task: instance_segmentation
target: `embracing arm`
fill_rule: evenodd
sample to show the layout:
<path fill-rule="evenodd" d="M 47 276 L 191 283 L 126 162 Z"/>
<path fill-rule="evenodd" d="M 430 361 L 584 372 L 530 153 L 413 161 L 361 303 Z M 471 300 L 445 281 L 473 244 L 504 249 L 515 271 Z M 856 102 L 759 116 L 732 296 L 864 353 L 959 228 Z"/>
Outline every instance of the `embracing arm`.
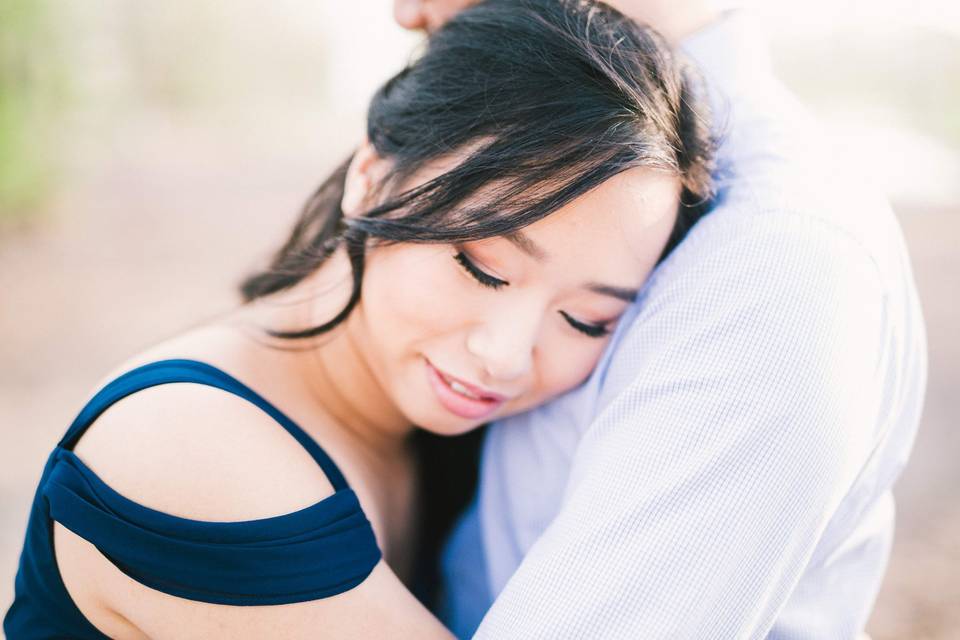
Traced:
<path fill-rule="evenodd" d="M 101 416 L 77 444 L 74 452 L 110 487 L 135 502 L 170 515 L 208 522 L 244 522 L 295 513 L 333 494 L 333 488 L 316 463 L 290 435 L 258 409 L 236 397 L 198 385 L 177 384 L 146 389 L 117 403 Z M 182 598 L 144 585 L 120 569 L 95 546 L 56 522 L 54 531 L 57 562 L 70 596 L 88 619 L 111 638 L 303 638 L 384 637 L 450 640 L 449 632 L 413 597 L 382 559 L 358 586 L 330 597 L 301 602 L 295 597 L 276 604 L 235 606 Z M 220 540 L 212 540 L 212 556 L 195 547 L 185 552 L 201 554 L 193 561 L 169 557 L 170 566 L 184 566 L 184 574 L 175 577 L 189 585 L 190 576 L 222 573 L 256 585 L 262 595 L 279 588 L 257 572 L 247 576 L 242 567 L 255 565 L 248 556 L 231 556 L 213 548 Z M 251 543 L 250 551 L 285 562 L 282 548 L 265 548 Z M 222 564 L 206 561 L 211 557 L 224 558 Z M 317 566 L 301 567 L 303 575 Z M 323 561 L 336 565 L 335 557 Z"/>
<path fill-rule="evenodd" d="M 876 416 L 883 402 L 882 355 L 891 339 L 884 277 L 856 236 L 833 224 L 830 212 L 850 207 L 871 212 L 875 201 L 832 199 L 850 188 L 833 189 L 845 173 L 826 170 L 805 115 L 771 75 L 762 49 L 735 15 L 683 42 L 705 72 L 721 132 L 722 198 L 716 210 L 704 218 L 654 275 L 637 316 L 612 355 L 594 417 L 577 446 L 560 512 L 532 547 L 483 620 L 476 638 L 551 638 L 602 637 L 765 638 L 793 592 L 832 516 L 881 440 Z M 830 629 L 860 629 L 871 602 L 833 602 Z M 879 230 L 889 210 L 879 201 L 872 224 Z"/>
<path fill-rule="evenodd" d="M 812 555 L 820 535 L 878 440 L 874 432 L 881 385 L 877 369 L 885 327 L 883 298 L 875 267 L 852 240 L 794 214 L 775 214 L 788 219 L 746 219 L 720 251 L 703 257 L 698 269 L 660 294 L 657 304 L 643 310 L 613 358 L 605 385 L 612 390 L 576 451 L 561 512 L 530 550 L 483 620 L 476 638 L 640 637 L 649 638 L 764 638 Z M 745 267 L 732 272 L 725 263 L 733 258 Z M 701 251 L 695 242 L 679 251 Z"/>

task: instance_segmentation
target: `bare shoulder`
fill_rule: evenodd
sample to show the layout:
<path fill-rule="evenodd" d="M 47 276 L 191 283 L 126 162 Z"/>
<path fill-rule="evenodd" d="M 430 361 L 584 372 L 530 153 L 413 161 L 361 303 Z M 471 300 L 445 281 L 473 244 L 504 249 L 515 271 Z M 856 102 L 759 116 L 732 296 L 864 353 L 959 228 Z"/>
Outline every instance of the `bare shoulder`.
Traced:
<path fill-rule="evenodd" d="M 173 383 L 142 390 L 115 403 L 92 424 L 74 447 L 75 454 L 113 489 L 137 503 L 168 514 L 196 520 L 230 522 L 266 518 L 299 510 L 333 494 L 333 488 L 320 467 L 294 437 L 262 410 L 246 400 L 213 387 L 190 383 Z M 307 602 L 265 606 L 227 606 L 185 599 L 144 586 L 120 570 L 91 543 L 54 522 L 54 543 L 58 568 L 69 595 L 87 619 L 109 637 L 124 639 L 158 638 L 252 638 L 273 637 L 302 638 L 383 637 L 449 640 L 453 636 L 412 596 L 383 560 L 359 586 L 335 596 Z M 161 351 L 124 364 L 126 368 L 169 354 Z"/>
<path fill-rule="evenodd" d="M 259 408 L 244 399 L 216 388 L 192 383 L 172 383 L 142 390 L 115 403 L 90 426 L 73 450 L 105 483 L 127 498 L 158 511 L 185 518 L 215 521 L 238 521 L 276 516 L 306 507 L 334 493 L 329 481 L 308 452 L 276 421 Z"/>
<path fill-rule="evenodd" d="M 334 491 L 317 464 L 292 436 L 254 405 L 217 389 L 191 384 L 168 384 L 138 392 L 109 408 L 83 436 L 74 450 L 109 486 L 138 503 L 176 516 L 209 521 L 239 521 L 280 515 L 311 505 Z M 58 567 L 69 594 L 87 619 L 110 637 L 128 639 L 155 638 L 249 638 L 276 637 L 299 638 L 382 637 L 448 640 L 453 636 L 412 596 L 383 560 L 359 586 L 335 596 L 307 602 L 265 606 L 226 606 L 184 599 L 149 588 L 129 577 L 103 556 L 95 546 L 55 522 L 54 535 Z"/>

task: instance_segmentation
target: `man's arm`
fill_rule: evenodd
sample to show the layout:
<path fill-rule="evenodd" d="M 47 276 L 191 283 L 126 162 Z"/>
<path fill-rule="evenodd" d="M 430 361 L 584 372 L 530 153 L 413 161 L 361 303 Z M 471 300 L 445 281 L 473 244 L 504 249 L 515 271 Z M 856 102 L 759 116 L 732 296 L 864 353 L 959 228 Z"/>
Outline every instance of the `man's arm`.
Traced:
<path fill-rule="evenodd" d="M 797 218 L 795 238 L 776 230 L 750 232 L 702 262 L 702 287 L 693 293 L 681 286 L 664 308 L 640 315 L 639 326 L 619 348 L 608 375 L 615 378 L 630 369 L 631 383 L 609 401 L 578 447 L 567 493 L 559 515 L 532 548 L 485 618 L 476 638 L 672 637 L 763 638 L 801 574 L 831 516 L 872 451 L 879 387 L 875 369 L 883 335 L 882 296 L 873 266 L 864 260 L 851 260 L 845 239 L 826 238 Z M 756 271 L 713 278 L 709 274 L 732 253 L 751 257 Z M 674 326 L 697 322 L 698 327 L 669 341 Z M 773 288 L 765 280 L 768 269 L 785 277 Z M 721 314 L 709 309 L 725 296 Z"/>
<path fill-rule="evenodd" d="M 596 416 L 576 450 L 567 491 L 559 515 L 532 548 L 483 621 L 477 638 L 668 637 L 764 637 L 795 587 L 833 514 L 878 444 L 877 419 L 883 388 L 881 356 L 890 339 L 883 275 L 858 237 L 817 207 L 842 207 L 841 199 L 834 201 L 830 175 L 810 160 L 807 125 L 758 60 L 732 59 L 715 34 L 701 34 L 707 80 L 723 90 L 714 100 L 727 127 L 721 160 L 737 169 L 719 205 L 658 270 L 646 290 L 639 314 L 615 349 L 604 378 Z M 864 608 L 836 603 L 836 628 L 852 629 L 863 622 Z"/>

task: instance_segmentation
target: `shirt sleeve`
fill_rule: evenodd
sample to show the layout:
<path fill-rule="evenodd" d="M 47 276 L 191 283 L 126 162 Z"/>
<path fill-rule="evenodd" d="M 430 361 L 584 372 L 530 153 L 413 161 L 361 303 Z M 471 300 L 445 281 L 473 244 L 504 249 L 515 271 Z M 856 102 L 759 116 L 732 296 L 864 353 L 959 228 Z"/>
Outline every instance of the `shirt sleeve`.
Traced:
<path fill-rule="evenodd" d="M 854 239 L 817 220 L 785 211 L 744 216 L 736 225 L 725 221 L 724 240 L 712 237 L 709 252 L 693 239 L 680 247 L 683 272 L 670 274 L 670 262 L 659 272 L 656 300 L 643 307 L 611 359 L 594 419 L 577 448 L 562 508 L 498 597 L 477 631 L 476 638 L 761 638 L 766 634 L 809 560 L 824 527 L 875 447 L 881 379 L 879 361 L 885 328 L 883 289 L 875 265 Z"/>

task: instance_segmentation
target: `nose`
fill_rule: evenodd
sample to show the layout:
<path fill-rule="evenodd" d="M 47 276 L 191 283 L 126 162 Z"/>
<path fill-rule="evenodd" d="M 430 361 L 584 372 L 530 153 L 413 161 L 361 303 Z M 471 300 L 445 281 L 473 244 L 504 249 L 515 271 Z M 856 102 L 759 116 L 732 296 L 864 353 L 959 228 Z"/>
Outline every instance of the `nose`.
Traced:
<path fill-rule="evenodd" d="M 467 337 L 467 350 L 481 363 L 488 379 L 482 382 L 493 385 L 500 383 L 514 381 L 529 373 L 533 366 L 533 356 L 541 318 L 519 319 L 516 314 L 500 314 L 498 317 L 474 327 Z"/>
<path fill-rule="evenodd" d="M 427 18 L 425 4 L 424 0 L 394 0 L 394 16 L 395 20 L 401 27 L 412 30 L 421 30 L 427 28 Z"/>

